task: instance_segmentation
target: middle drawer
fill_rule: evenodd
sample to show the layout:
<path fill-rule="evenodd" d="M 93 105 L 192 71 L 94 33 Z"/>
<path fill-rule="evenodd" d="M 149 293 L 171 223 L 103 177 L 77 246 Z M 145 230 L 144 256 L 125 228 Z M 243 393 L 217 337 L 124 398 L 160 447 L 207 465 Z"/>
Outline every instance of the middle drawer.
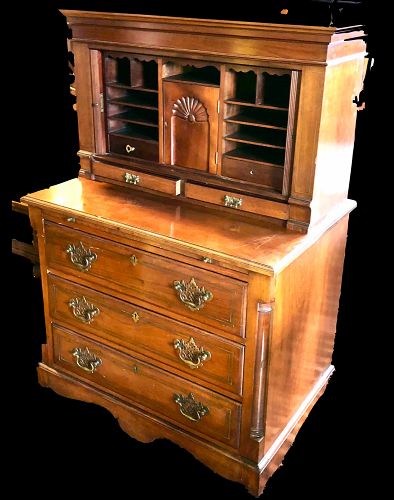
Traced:
<path fill-rule="evenodd" d="M 80 330 L 102 339 L 107 339 L 117 344 L 150 357 L 185 373 L 187 377 L 203 380 L 237 394 L 241 394 L 244 347 L 209 334 L 134 305 L 53 276 L 49 275 L 49 291 L 51 316 L 54 321 L 71 327 L 76 331 Z"/>

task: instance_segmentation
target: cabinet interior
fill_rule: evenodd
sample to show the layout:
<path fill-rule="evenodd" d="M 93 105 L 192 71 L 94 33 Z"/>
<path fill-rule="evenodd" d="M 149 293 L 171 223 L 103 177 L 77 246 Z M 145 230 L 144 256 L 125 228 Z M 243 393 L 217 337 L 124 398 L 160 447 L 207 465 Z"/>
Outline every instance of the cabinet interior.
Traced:
<path fill-rule="evenodd" d="M 188 61 L 114 52 L 104 52 L 103 58 L 104 102 L 108 153 L 125 157 L 153 161 L 185 170 L 186 174 L 195 170 L 244 185 L 257 186 L 284 195 L 284 177 L 289 174 L 292 144 L 292 126 L 288 123 L 293 120 L 295 104 L 291 99 L 292 71 L 259 67 L 233 66 L 211 62 Z M 213 104 L 209 106 L 199 97 L 199 105 L 207 111 L 207 125 L 200 124 L 198 119 L 185 115 L 180 118 L 197 122 L 195 129 L 189 128 L 181 122 L 167 133 L 165 128 L 173 125 L 174 108 L 166 114 L 166 106 L 174 106 L 174 98 L 170 103 L 166 96 L 168 84 L 179 85 L 179 99 L 190 99 L 203 95 L 204 87 L 217 88 L 220 93 L 219 102 L 214 104 L 218 116 L 214 117 Z M 201 165 L 193 166 L 193 152 L 186 151 L 174 156 L 175 145 L 174 130 L 182 130 L 183 137 L 177 138 L 182 147 L 203 149 Z M 204 127 L 208 138 L 198 135 L 196 141 L 190 133 L 198 127 Z M 212 141 L 212 134 L 218 135 Z"/>

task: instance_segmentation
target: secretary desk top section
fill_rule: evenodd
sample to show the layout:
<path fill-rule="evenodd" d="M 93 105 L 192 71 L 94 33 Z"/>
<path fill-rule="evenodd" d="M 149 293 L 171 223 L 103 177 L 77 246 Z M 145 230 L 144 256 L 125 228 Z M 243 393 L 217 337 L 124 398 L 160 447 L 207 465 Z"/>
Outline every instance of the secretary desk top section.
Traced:
<path fill-rule="evenodd" d="M 174 199 L 159 199 L 141 192 L 133 191 L 106 183 L 90 181 L 82 178 L 77 178 L 25 196 L 21 200 L 29 205 L 75 217 L 78 221 L 101 226 L 126 238 L 136 238 L 152 245 L 163 247 L 167 246 L 176 251 L 191 251 L 223 261 L 238 267 L 269 275 L 279 272 L 309 247 L 331 226 L 356 206 L 355 201 L 347 200 L 307 234 L 301 234 L 267 222 L 246 222 L 234 216 L 225 214 L 217 215 L 206 208 L 182 205 Z"/>

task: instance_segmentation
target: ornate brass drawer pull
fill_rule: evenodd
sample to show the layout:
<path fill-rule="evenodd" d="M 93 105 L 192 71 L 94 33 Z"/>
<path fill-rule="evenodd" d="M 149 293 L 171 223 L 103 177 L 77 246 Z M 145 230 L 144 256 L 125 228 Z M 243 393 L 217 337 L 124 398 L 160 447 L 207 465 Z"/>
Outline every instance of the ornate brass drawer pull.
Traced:
<path fill-rule="evenodd" d="M 203 347 L 198 347 L 192 337 L 190 337 L 189 341 L 187 341 L 176 339 L 174 342 L 174 348 L 178 351 L 178 355 L 180 359 L 192 369 L 196 369 L 203 366 L 203 362 L 211 359 L 211 353 L 203 349 Z"/>
<path fill-rule="evenodd" d="M 128 144 L 125 147 L 126 152 L 130 154 L 130 153 L 135 151 L 136 148 Z"/>
<path fill-rule="evenodd" d="M 227 207 L 236 208 L 240 208 L 242 204 L 243 201 L 242 198 L 233 197 L 226 195 L 224 197 L 224 205 Z"/>
<path fill-rule="evenodd" d="M 189 393 L 187 397 L 180 394 L 174 394 L 174 401 L 179 405 L 181 414 L 190 420 L 196 422 L 209 413 L 209 408 L 205 406 L 201 403 L 195 400 L 193 393 Z"/>
<path fill-rule="evenodd" d="M 90 373 L 94 373 L 95 370 L 102 364 L 102 360 L 93 352 L 89 351 L 88 347 L 83 348 L 81 347 L 73 349 L 72 354 L 76 359 L 76 364 L 82 369 Z"/>
<path fill-rule="evenodd" d="M 75 297 L 70 299 L 68 303 L 69 307 L 72 308 L 73 313 L 75 317 L 84 323 L 90 324 L 94 319 L 100 312 L 99 308 L 93 304 L 88 302 L 86 298 L 84 296 L 80 297 Z"/>
<path fill-rule="evenodd" d="M 132 174 L 126 172 L 124 175 L 124 179 L 126 183 L 129 183 L 135 185 L 139 184 L 140 180 L 140 178 L 138 175 Z"/>
<path fill-rule="evenodd" d="M 184 280 L 180 281 L 174 281 L 174 288 L 178 293 L 180 299 L 190 310 L 195 311 L 199 310 L 204 307 L 205 303 L 211 301 L 213 297 L 212 293 L 203 287 L 199 287 L 196 283 L 194 278 L 190 278 L 192 279 L 187 284 Z"/>
<path fill-rule="evenodd" d="M 70 243 L 66 248 L 66 253 L 70 255 L 70 259 L 72 263 L 77 268 L 82 271 L 89 271 L 93 262 L 97 261 L 97 255 L 90 249 L 85 248 L 82 242 L 79 242 L 79 245 L 72 244 Z"/>

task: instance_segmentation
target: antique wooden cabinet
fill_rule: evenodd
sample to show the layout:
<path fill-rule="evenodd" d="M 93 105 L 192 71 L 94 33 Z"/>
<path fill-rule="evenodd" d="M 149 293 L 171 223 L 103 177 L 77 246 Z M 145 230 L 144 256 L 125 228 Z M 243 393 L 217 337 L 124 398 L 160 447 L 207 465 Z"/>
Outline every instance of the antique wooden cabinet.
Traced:
<path fill-rule="evenodd" d="M 356 204 L 347 199 L 358 97 L 362 87 L 365 51 L 362 28 L 355 27 L 343 29 L 65 11 L 72 33 L 72 49 L 75 59 L 81 169 L 79 178 L 24 197 L 38 241 L 45 310 L 47 338 L 38 372 L 40 383 L 66 396 L 100 404 L 112 412 L 127 433 L 144 442 L 163 436 L 181 445 L 219 474 L 244 484 L 254 496 L 261 493 L 269 477 L 280 464 L 297 431 L 325 387 L 334 368 L 331 364 L 349 213 Z"/>

